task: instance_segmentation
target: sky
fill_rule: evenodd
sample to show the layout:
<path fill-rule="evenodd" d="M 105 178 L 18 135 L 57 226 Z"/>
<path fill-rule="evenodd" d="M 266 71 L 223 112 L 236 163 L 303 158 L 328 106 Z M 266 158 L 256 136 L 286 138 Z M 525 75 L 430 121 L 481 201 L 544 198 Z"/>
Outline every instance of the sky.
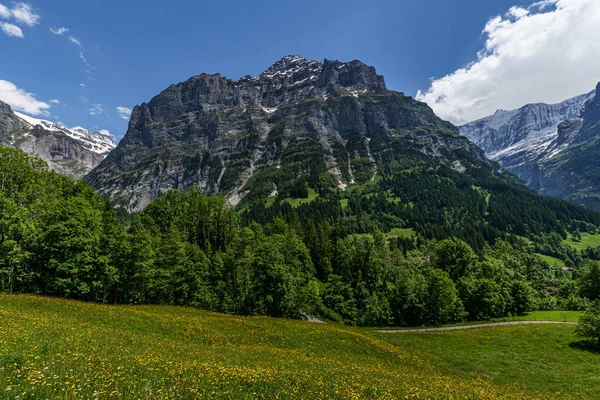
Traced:
<path fill-rule="evenodd" d="M 0 0 L 0 98 L 18 111 L 68 126 L 81 126 L 95 130 L 109 130 L 118 141 L 126 133 L 131 108 L 149 100 L 170 85 L 202 73 L 218 73 L 233 79 L 258 74 L 285 55 L 294 54 L 310 59 L 360 60 L 377 68 L 378 73 L 384 75 L 388 87 L 427 102 L 443 118 L 461 124 L 492 114 L 496 109 L 513 109 L 532 102 L 556 102 L 593 90 L 600 77 L 600 0 L 544 0 L 535 2 L 522 0 L 370 0 L 323 0 L 317 3 L 280 0 L 247 1 L 237 0 L 204 1 L 108 0 L 93 2 L 74 0 L 34 0 L 23 2 Z"/>

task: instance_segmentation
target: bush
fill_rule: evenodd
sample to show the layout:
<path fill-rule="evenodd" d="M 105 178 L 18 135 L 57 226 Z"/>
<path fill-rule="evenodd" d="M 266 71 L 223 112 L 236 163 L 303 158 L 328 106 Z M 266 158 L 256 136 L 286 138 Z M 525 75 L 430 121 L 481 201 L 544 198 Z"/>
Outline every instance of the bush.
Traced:
<path fill-rule="evenodd" d="M 588 308 L 580 320 L 575 332 L 578 337 L 587 342 L 597 347 L 600 347 L 600 301 L 595 301 Z"/>

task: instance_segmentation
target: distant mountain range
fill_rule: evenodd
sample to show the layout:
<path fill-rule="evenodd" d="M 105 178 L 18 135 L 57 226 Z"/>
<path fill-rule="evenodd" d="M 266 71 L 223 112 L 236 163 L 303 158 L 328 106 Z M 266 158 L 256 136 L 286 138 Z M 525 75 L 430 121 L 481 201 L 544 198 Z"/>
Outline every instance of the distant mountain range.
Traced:
<path fill-rule="evenodd" d="M 69 128 L 49 121 L 38 119 L 13 111 L 9 105 L 0 101 L 0 144 L 18 148 L 30 154 L 35 154 L 47 162 L 50 168 L 64 175 L 77 179 L 82 178 L 101 162 L 116 145 L 108 131 L 89 131 L 81 127 Z"/>
<path fill-rule="evenodd" d="M 491 159 L 498 161 L 503 168 L 516 174 L 526 182 L 528 186 L 542 194 L 564 198 L 574 203 L 600 210 L 600 162 L 596 162 L 598 149 L 596 141 L 600 139 L 600 114 L 597 109 L 600 105 L 600 100 L 596 96 L 597 89 L 591 92 L 556 104 L 529 104 L 517 110 L 508 111 L 500 110 L 493 115 L 459 127 L 460 132 L 482 148 Z"/>
<path fill-rule="evenodd" d="M 246 76 L 236 81 L 214 74 L 203 74 L 169 87 L 150 101 L 134 108 L 127 133 L 116 149 L 85 178 L 103 194 L 130 210 L 140 210 L 169 189 L 184 189 L 195 185 L 210 194 L 221 193 L 234 204 L 278 196 L 283 197 L 301 186 L 338 188 L 343 189 L 373 181 L 385 171 L 431 163 L 445 166 L 461 172 L 481 167 L 495 168 L 482 151 L 461 135 L 453 125 L 438 118 L 428 106 L 398 92 L 387 90 L 383 77 L 378 75 L 374 68 L 359 61 L 345 62 L 326 60 L 322 63 L 295 56 L 286 56 L 257 76 Z"/>

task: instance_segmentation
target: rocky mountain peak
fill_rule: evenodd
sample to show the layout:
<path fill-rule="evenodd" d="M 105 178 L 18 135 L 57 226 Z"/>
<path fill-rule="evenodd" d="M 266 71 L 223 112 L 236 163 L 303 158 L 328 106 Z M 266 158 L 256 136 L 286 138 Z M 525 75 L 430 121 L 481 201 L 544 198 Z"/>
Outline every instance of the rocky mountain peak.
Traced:
<path fill-rule="evenodd" d="M 277 61 L 258 76 L 268 76 L 277 74 L 288 75 L 292 74 L 300 69 L 308 67 L 312 65 L 317 69 L 321 69 L 321 64 L 316 61 L 306 59 L 302 57 L 295 55 L 289 55 L 284 57 Z"/>
<path fill-rule="evenodd" d="M 475 165 L 490 167 L 482 152 L 460 135 L 454 126 L 437 118 L 428 106 L 400 93 L 387 90 L 383 76 L 377 75 L 375 68 L 358 61 L 345 62 L 325 59 L 322 63 L 290 54 L 279 60 L 257 76 L 247 75 L 236 81 L 217 74 L 203 74 L 169 87 L 150 101 L 134 108 L 127 133 L 119 146 L 85 178 L 103 194 L 130 210 L 141 210 L 151 201 L 172 188 L 200 187 L 208 193 L 223 193 L 234 205 L 243 200 L 248 202 L 272 195 L 274 186 L 283 196 L 297 180 L 310 178 L 315 186 L 317 180 L 332 189 L 373 181 L 381 168 L 397 159 L 410 166 L 415 159 L 428 160 L 465 171 Z"/>

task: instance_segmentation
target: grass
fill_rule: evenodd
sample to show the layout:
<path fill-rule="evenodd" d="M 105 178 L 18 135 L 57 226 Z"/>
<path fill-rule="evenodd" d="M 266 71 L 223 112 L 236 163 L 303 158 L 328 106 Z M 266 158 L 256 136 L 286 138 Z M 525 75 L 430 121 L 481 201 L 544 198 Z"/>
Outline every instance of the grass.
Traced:
<path fill-rule="evenodd" d="M 560 268 L 565 267 L 565 262 L 557 258 L 550 256 L 537 253 L 535 254 L 551 266 L 554 266 Z"/>
<path fill-rule="evenodd" d="M 348 201 L 350 200 L 346 199 L 341 199 L 340 202 L 342 209 L 347 209 L 348 207 Z"/>
<path fill-rule="evenodd" d="M 588 385 L 591 374 L 598 375 L 596 355 L 573 351 L 565 345 L 570 329 L 561 326 L 555 331 L 534 331 L 528 342 L 513 331 L 486 330 L 490 339 L 484 342 L 467 335 L 465 341 L 452 336 L 382 336 L 367 329 L 258 317 L 230 316 L 187 308 L 148 306 L 107 306 L 29 296 L 0 294 L 0 399 L 34 398 L 89 399 L 110 397 L 156 399 L 176 398 L 269 399 L 283 398 L 322 399 L 479 399 L 568 398 L 554 390 L 569 391 L 576 385 Z M 501 350 L 518 353 L 519 345 L 524 353 L 521 357 L 524 377 L 517 375 L 512 357 L 501 358 L 495 353 Z M 516 385 L 511 381 L 523 382 L 525 376 L 532 379 L 538 391 Z M 492 383 L 479 372 L 473 372 L 471 363 L 479 359 L 476 369 L 492 376 Z M 551 386 L 545 388 L 536 384 L 543 378 L 552 378 Z M 500 366 L 487 365 L 491 353 Z M 578 377 L 569 381 L 556 378 L 553 372 L 562 377 Z M 503 376 L 502 366 L 510 367 Z"/>
<path fill-rule="evenodd" d="M 290 204 L 294 208 L 295 208 L 303 204 L 307 204 L 315 200 L 319 196 L 317 192 L 312 188 L 308 188 L 308 192 L 309 194 L 308 198 L 288 198 L 284 200 Z M 272 206 L 276 202 L 276 197 L 270 197 L 265 200 L 265 205 L 267 208 Z"/>
<path fill-rule="evenodd" d="M 520 384 L 528 391 L 546 391 L 554 393 L 560 392 L 564 397 L 600 399 L 600 386 L 597 381 L 600 374 L 600 354 L 579 349 L 571 344 L 575 341 L 573 334 L 574 327 L 567 325 L 529 325 L 525 326 L 496 327 L 431 333 L 407 334 L 380 334 L 382 339 L 429 362 L 437 367 L 438 371 L 445 375 L 466 378 L 481 378 L 497 385 Z"/>
<path fill-rule="evenodd" d="M 388 237 L 406 237 L 408 238 L 416 236 L 414 229 L 410 228 L 394 228 L 389 232 L 387 234 Z"/>
<path fill-rule="evenodd" d="M 578 322 L 583 312 L 575 311 L 535 311 L 526 314 L 525 316 L 515 317 L 517 321 L 518 320 L 530 320 L 547 321 L 570 322 Z"/>
<path fill-rule="evenodd" d="M 562 242 L 572 247 L 578 251 L 586 250 L 589 247 L 595 247 L 600 246 L 600 234 L 595 234 L 593 235 L 586 232 L 581 233 L 582 240 L 578 242 L 573 240 L 569 234 L 569 238 Z"/>
<path fill-rule="evenodd" d="M 405 237 L 410 238 L 416 236 L 416 232 L 411 228 L 394 228 L 389 232 L 385 234 L 388 239 L 396 237 Z M 354 234 L 352 235 L 360 238 L 365 237 L 372 237 L 372 233 L 363 233 L 359 234 Z"/>
<path fill-rule="evenodd" d="M 285 200 L 294 208 L 298 207 L 302 204 L 306 204 L 311 202 L 317 198 L 318 197 L 318 193 L 312 188 L 308 188 L 308 198 L 295 198 L 293 199 L 289 198 Z"/>

